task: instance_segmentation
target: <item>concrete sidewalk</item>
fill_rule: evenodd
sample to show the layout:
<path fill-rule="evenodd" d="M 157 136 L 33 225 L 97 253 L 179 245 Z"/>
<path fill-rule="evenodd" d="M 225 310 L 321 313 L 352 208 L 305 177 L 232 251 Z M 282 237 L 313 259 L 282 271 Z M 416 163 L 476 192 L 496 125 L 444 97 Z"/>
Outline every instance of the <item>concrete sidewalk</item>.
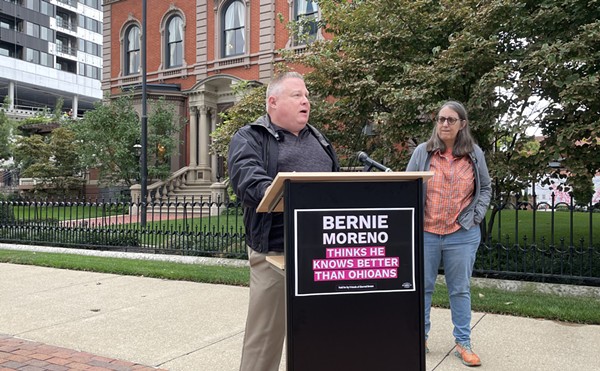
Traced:
<path fill-rule="evenodd" d="M 234 371 L 238 369 L 248 301 L 248 288 L 76 271 L 0 263 L 0 370 L 7 368 L 7 357 L 15 355 L 16 349 L 5 344 L 26 340 L 24 344 L 45 345 L 50 349 L 96 356 L 96 362 L 87 362 L 88 370 L 123 370 L 146 369 L 142 365 L 175 371 Z M 583 326 L 549 321 L 480 313 L 473 313 L 473 343 L 484 364 L 479 369 L 504 371 L 511 370 L 600 370 L 600 326 Z M 432 313 L 432 328 L 429 341 L 431 352 L 427 356 L 427 370 L 467 370 L 451 352 L 453 343 L 449 310 L 433 308 Z M 63 364 L 63 368 L 26 368 L 30 370 L 71 370 Z M 21 353 L 21 361 L 34 355 L 25 356 Z"/>

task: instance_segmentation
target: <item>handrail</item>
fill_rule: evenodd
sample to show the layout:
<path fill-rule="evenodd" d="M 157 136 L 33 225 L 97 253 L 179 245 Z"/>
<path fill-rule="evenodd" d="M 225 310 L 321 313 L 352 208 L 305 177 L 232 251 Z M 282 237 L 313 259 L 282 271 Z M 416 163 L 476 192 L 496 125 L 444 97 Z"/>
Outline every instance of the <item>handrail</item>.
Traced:
<path fill-rule="evenodd" d="M 186 166 L 180 169 L 173 173 L 170 177 L 163 181 L 158 181 L 148 186 L 148 191 L 149 201 L 154 199 L 158 199 L 168 195 L 170 191 L 172 191 L 188 183 L 188 174 L 192 169 Z"/>

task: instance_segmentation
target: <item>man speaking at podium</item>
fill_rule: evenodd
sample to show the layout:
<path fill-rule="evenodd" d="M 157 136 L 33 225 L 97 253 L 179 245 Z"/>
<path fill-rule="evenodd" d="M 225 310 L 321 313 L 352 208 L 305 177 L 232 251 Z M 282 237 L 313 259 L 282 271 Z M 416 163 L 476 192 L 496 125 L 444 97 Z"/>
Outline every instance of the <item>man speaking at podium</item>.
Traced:
<path fill-rule="evenodd" d="M 248 313 L 242 352 L 241 371 L 277 371 L 280 364 L 285 334 L 285 308 L 284 277 L 269 266 L 265 258 L 269 255 L 282 255 L 284 250 L 284 226 L 283 213 L 257 213 L 256 208 L 278 172 L 324 172 L 339 171 L 338 159 L 331 144 L 325 136 L 308 123 L 310 111 L 309 94 L 302 75 L 295 72 L 287 72 L 273 78 L 267 89 L 266 96 L 267 114 L 240 129 L 231 139 L 228 158 L 229 173 L 231 184 L 244 209 L 244 221 L 250 268 L 250 292 Z"/>

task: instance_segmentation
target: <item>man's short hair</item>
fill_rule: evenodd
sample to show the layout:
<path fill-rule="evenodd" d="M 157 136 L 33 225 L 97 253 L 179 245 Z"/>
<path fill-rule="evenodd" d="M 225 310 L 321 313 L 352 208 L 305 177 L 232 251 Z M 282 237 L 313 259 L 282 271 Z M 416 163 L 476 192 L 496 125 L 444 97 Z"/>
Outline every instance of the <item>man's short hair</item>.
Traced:
<path fill-rule="evenodd" d="M 267 88 L 266 95 L 267 105 L 269 96 L 278 95 L 281 84 L 284 80 L 292 78 L 296 78 L 300 79 L 304 81 L 303 75 L 297 72 L 286 72 L 277 75 L 271 80 Z"/>

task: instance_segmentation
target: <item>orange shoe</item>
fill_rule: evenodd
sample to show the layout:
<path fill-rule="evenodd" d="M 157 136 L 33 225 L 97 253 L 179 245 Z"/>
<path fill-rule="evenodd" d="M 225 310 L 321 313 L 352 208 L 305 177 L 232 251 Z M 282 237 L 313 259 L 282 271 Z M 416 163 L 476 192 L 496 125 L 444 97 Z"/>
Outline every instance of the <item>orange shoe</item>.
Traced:
<path fill-rule="evenodd" d="M 465 344 L 461 344 L 457 343 L 456 345 L 454 354 L 460 359 L 464 365 L 471 367 L 480 366 L 481 364 L 481 360 L 473 351 L 470 343 Z"/>

